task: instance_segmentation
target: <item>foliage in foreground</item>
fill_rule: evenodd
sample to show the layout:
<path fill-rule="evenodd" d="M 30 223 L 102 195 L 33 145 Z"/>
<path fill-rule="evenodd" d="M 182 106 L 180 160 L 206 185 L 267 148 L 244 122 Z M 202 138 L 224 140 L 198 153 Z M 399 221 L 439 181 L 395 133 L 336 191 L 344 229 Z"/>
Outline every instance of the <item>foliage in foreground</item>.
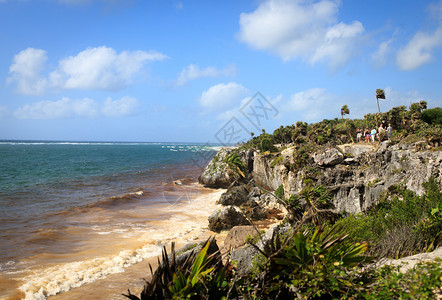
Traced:
<path fill-rule="evenodd" d="M 367 249 L 367 244 L 345 242 L 346 236 L 342 229 L 335 226 L 330 229 L 320 226 L 313 230 L 307 230 L 300 232 L 295 229 L 283 239 L 276 234 L 261 252 L 265 259 L 257 260 L 255 275 L 246 286 L 254 286 L 253 290 L 247 291 L 250 298 L 259 297 L 263 295 L 267 298 L 286 299 L 300 297 L 304 299 L 338 297 L 347 293 L 359 274 L 354 273 L 355 268 L 363 263 L 371 262 L 372 258 L 362 255 Z"/>

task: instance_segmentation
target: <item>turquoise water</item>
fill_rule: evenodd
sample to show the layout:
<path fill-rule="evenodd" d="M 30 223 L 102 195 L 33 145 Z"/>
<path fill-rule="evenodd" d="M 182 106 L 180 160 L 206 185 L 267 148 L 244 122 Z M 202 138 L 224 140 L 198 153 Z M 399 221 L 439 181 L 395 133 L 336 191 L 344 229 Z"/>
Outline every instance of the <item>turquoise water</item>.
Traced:
<path fill-rule="evenodd" d="M 168 183 L 179 180 L 195 181 L 202 168 L 215 153 L 215 149 L 204 145 L 192 144 L 134 143 L 42 142 L 9 141 L 0 141 L 0 148 L 0 240 L 0 271 L 23 258 L 47 252 L 54 253 L 67 251 L 81 242 L 82 237 L 73 235 L 69 238 L 60 237 L 62 230 L 67 228 L 92 226 L 90 216 L 85 222 L 82 218 L 98 208 L 111 212 L 170 201 L 170 197 L 165 197 L 164 191 Z M 105 224 L 112 225 L 112 219 Z"/>

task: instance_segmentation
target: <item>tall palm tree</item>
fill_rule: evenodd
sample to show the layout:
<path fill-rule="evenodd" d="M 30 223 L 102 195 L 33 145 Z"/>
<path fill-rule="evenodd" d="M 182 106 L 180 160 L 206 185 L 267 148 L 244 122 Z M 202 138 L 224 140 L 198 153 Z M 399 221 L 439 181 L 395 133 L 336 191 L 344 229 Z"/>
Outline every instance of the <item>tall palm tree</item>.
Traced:
<path fill-rule="evenodd" d="M 347 105 L 343 105 L 341 108 L 341 116 L 343 120 L 343 116 L 350 113 L 350 111 Z"/>
<path fill-rule="evenodd" d="M 377 89 L 376 92 L 376 96 L 378 108 L 379 114 L 380 112 L 379 99 L 385 99 L 385 93 L 383 89 Z"/>

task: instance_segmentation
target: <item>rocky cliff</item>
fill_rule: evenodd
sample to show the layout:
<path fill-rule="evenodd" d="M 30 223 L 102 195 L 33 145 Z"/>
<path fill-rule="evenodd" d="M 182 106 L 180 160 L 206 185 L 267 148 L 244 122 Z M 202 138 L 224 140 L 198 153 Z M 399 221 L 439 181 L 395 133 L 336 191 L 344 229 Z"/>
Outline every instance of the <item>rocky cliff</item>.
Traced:
<path fill-rule="evenodd" d="M 272 191 L 282 185 L 286 199 L 298 193 L 310 182 L 326 186 L 332 193 L 336 211 L 345 211 L 349 213 L 358 213 L 372 206 L 382 193 L 391 186 L 401 184 L 418 194 L 423 194 L 422 183 L 432 176 L 442 185 L 442 150 L 428 150 L 424 141 L 391 145 L 388 140 L 379 144 L 348 144 L 335 147 L 323 148 L 308 154 L 307 162 L 302 168 L 296 167 L 298 156 L 294 147 L 287 147 L 276 154 L 262 153 L 248 149 L 238 153 L 248 170 L 248 180 L 252 179 L 258 185 Z M 233 149 L 222 149 L 213 159 L 200 177 L 200 183 L 213 187 L 228 187 L 237 177 L 224 159 L 236 150 Z M 264 206 L 271 206 L 272 199 L 268 195 L 258 194 L 254 191 L 255 201 Z"/>

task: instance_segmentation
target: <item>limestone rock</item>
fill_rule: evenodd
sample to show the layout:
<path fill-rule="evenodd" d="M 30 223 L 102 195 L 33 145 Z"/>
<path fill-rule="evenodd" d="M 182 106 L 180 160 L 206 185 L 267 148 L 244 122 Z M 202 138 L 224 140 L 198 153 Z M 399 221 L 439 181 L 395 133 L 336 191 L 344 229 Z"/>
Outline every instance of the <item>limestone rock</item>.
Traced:
<path fill-rule="evenodd" d="M 176 259 L 177 265 L 182 265 L 186 260 L 192 253 L 198 253 L 202 248 L 204 244 L 204 242 L 199 242 L 201 243 L 192 243 L 188 244 L 179 250 L 178 249 Z M 208 254 L 210 255 L 220 251 L 215 239 L 214 243 L 212 243 L 208 249 Z M 171 259 L 171 256 L 168 258 Z"/>
<path fill-rule="evenodd" d="M 339 164 L 343 162 L 344 158 L 343 154 L 340 152 L 335 148 L 331 148 L 323 152 L 315 153 L 314 158 L 314 162 L 319 165 L 322 166 L 333 166 Z"/>
<path fill-rule="evenodd" d="M 209 163 L 206 167 L 201 174 L 198 179 L 200 183 L 208 187 L 217 188 L 227 188 L 232 183 L 235 178 L 234 173 L 230 169 L 226 161 L 227 157 L 231 154 L 233 150 L 226 148 L 222 148 Z"/>
<path fill-rule="evenodd" d="M 217 203 L 225 206 L 230 205 L 240 206 L 247 202 L 248 200 L 248 192 L 244 185 L 238 185 L 240 186 L 235 186 L 231 187 L 224 193 L 223 193 Z"/>
<path fill-rule="evenodd" d="M 234 206 L 225 206 L 220 209 L 216 210 L 210 215 L 208 219 L 209 223 L 209 229 L 213 231 L 217 231 L 218 232 L 225 229 L 229 229 L 235 226 L 242 225 L 250 225 L 250 223 L 238 208 Z"/>
<path fill-rule="evenodd" d="M 412 269 L 417 263 L 425 261 L 432 261 L 436 259 L 437 258 L 442 259 L 442 247 L 438 248 L 432 252 L 428 253 L 422 253 L 407 257 L 406 257 L 399 259 L 386 259 L 382 261 L 381 262 L 380 266 L 385 265 L 389 265 L 400 266 L 400 270 L 403 274 L 404 273 L 410 269 Z"/>
<path fill-rule="evenodd" d="M 252 237 L 259 233 L 259 231 L 253 226 L 234 226 L 229 232 L 224 242 L 224 245 L 226 249 L 235 249 L 240 247 L 246 244 L 246 240 L 248 237 Z"/>

